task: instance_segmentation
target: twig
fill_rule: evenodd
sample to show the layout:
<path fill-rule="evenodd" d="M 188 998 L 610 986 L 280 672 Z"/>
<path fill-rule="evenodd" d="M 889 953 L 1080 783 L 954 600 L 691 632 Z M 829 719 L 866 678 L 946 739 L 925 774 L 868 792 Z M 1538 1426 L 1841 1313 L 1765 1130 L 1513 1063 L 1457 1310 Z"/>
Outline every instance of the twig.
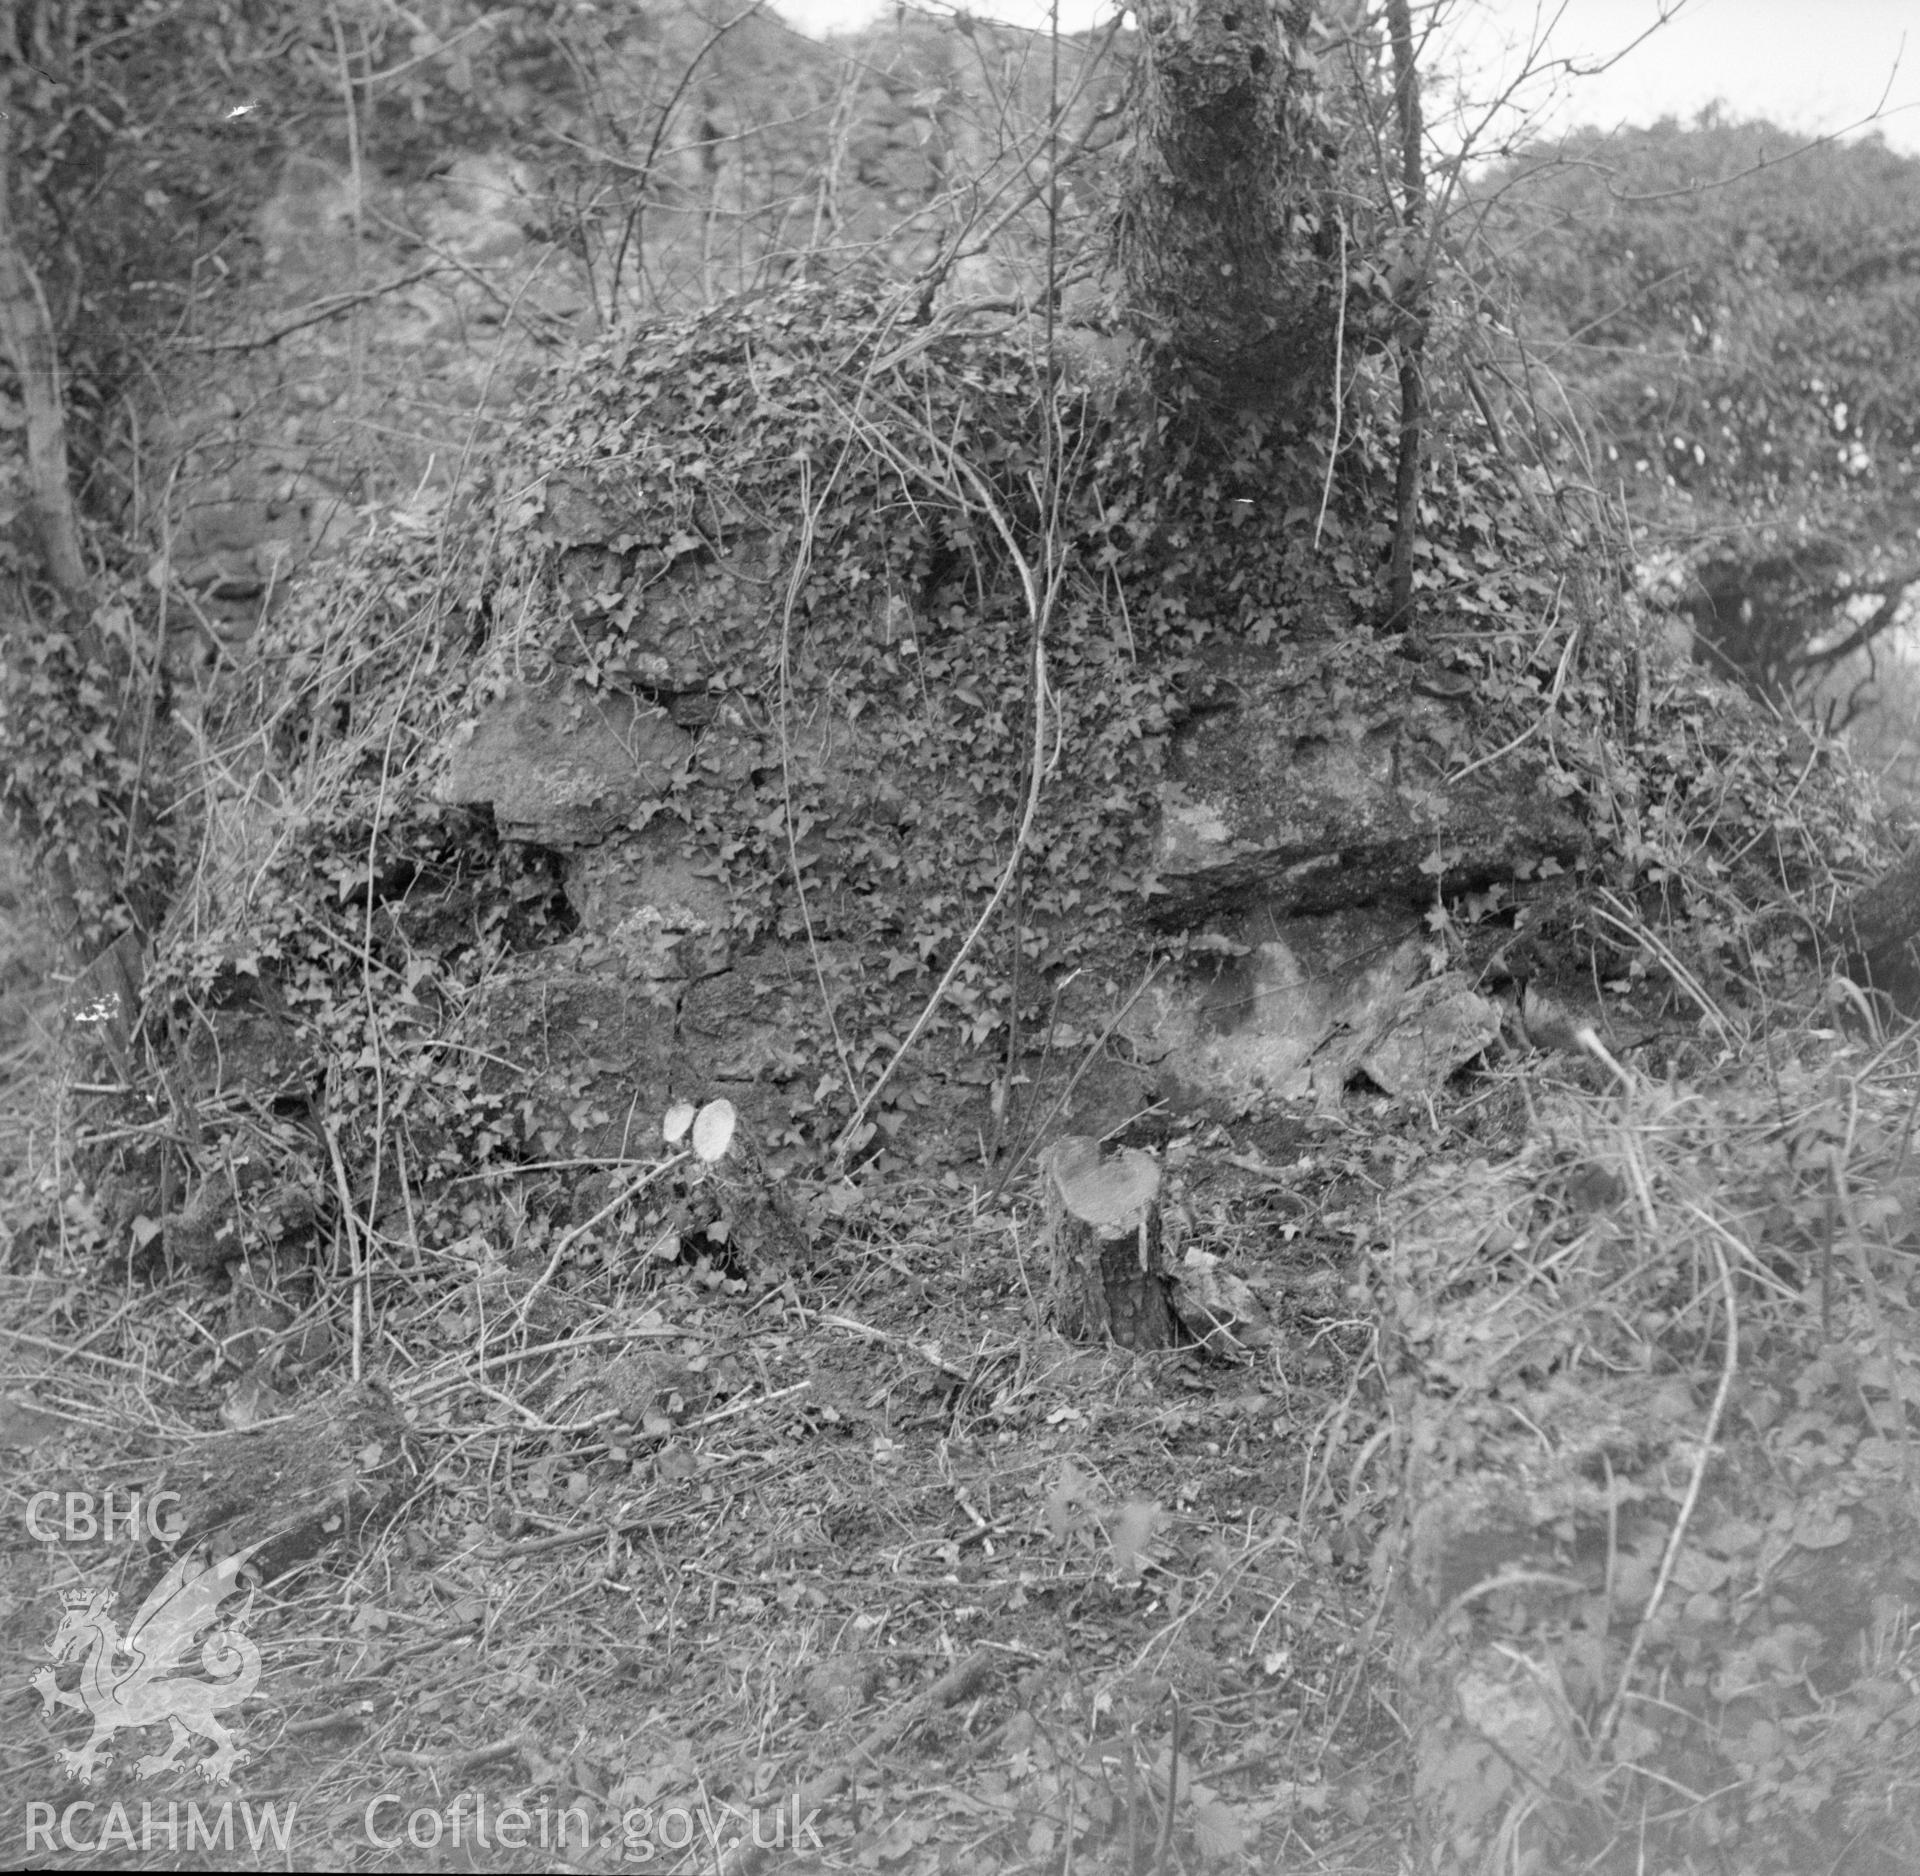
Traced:
<path fill-rule="evenodd" d="M 495 1561 L 542 1554 L 607 1538 L 637 1534 L 664 1535 L 684 1528 L 685 1520 L 645 1517 L 602 1522 L 540 1537 L 482 1548 L 478 1553 L 484 1560 Z"/>
<path fill-rule="evenodd" d="M 555 1422 L 545 1420 L 501 1390 L 474 1379 L 466 1385 L 504 1405 L 521 1416 L 528 1431 L 547 1436 L 564 1436 L 593 1431 L 625 1416 L 630 1410 L 624 1406 L 610 1407 L 575 1421 Z M 700 1430 L 808 1389 L 813 1384 L 809 1377 L 786 1388 L 760 1395 L 739 1398 L 714 1411 L 673 1425 L 673 1433 L 682 1435 Z"/>
<path fill-rule="evenodd" d="M 1521 733 L 1500 748 L 1474 761 L 1446 778 L 1449 788 L 1456 786 L 1468 776 L 1516 751 L 1545 723 L 1552 719 L 1564 687 L 1573 653 L 1581 636 L 1577 622 L 1569 632 L 1547 697 L 1540 711 Z M 1549 635 L 1558 613 L 1566 579 L 1563 575 L 1556 586 L 1548 624 Z"/>
<path fill-rule="evenodd" d="M 392 66 L 369 72 L 350 81 L 365 89 L 400 76 L 426 62 L 447 55 L 462 41 L 478 31 L 494 29 L 502 24 L 508 16 L 504 12 L 500 14 L 486 14 L 442 40 L 437 39 L 425 50 Z"/>
<path fill-rule="evenodd" d="M 930 1023 L 986 927 L 1008 895 L 1029 840 L 1044 787 L 1058 759 L 1058 745 L 1050 758 L 1047 753 L 1049 683 L 1046 662 L 1046 627 L 1067 567 L 1064 559 L 1048 566 L 1044 586 L 1019 546 L 1010 522 L 980 474 L 953 450 L 916 423 L 923 435 L 944 455 L 954 480 L 970 484 L 977 504 L 998 532 L 1021 578 L 1033 630 L 1034 733 L 1028 798 L 1009 858 L 989 900 L 967 934 L 913 1026 L 838 1137 L 832 1150 L 836 1159 L 843 1159 L 876 1099 Z M 877 437 L 883 451 L 898 468 L 931 480 L 920 466 L 910 462 Z M 873 430 L 857 411 L 849 411 L 849 419 Z"/>
<path fill-rule="evenodd" d="M 999 1356 L 983 1352 L 972 1371 L 962 1369 L 934 1352 L 932 1347 L 913 1342 L 909 1338 L 869 1325 L 854 1318 L 837 1314 L 824 1314 L 816 1318 L 820 1323 L 857 1335 L 869 1340 L 896 1347 L 914 1355 L 940 1372 L 965 1384 L 971 1384 L 976 1378 L 983 1363 L 1017 1351 L 1013 1349 L 1003 1350 Z"/>
<path fill-rule="evenodd" d="M 62 1360 L 80 1359 L 124 1372 L 146 1382 L 156 1381 L 170 1388 L 182 1385 L 167 1372 L 105 1355 L 83 1351 L 31 1333 L 0 1326 L 0 1337 L 36 1348 Z"/>
<path fill-rule="evenodd" d="M 356 1387 L 362 1380 L 363 1337 L 367 1324 L 363 1323 L 362 1298 L 363 1272 L 370 1279 L 371 1254 L 363 1254 L 363 1225 L 354 1209 L 352 1192 L 336 1133 L 330 1126 L 322 1129 L 328 1150 L 341 1210 L 342 1225 L 347 1237 L 352 1312 L 350 1378 Z"/>
<path fill-rule="evenodd" d="M 1320 506 L 1314 532 L 1314 548 L 1318 550 L 1333 488 L 1342 427 L 1344 396 L 1342 385 L 1344 329 L 1348 289 L 1347 270 L 1347 230 L 1345 216 L 1336 211 L 1335 217 L 1340 239 L 1339 266 L 1339 299 L 1335 323 L 1335 355 L 1333 365 L 1333 392 L 1334 424 Z"/>
<path fill-rule="evenodd" d="M 698 69 L 712 49 L 737 26 L 760 11 L 767 0 L 753 0 L 740 11 L 711 29 L 707 38 L 684 65 L 675 87 L 657 117 L 647 153 L 639 168 L 642 176 L 650 176 L 674 113 Z M 620 278 L 629 244 L 634 248 L 641 287 L 645 287 L 645 265 L 643 245 L 645 202 L 642 198 L 625 219 L 609 282 L 608 323 L 618 322 Z"/>
<path fill-rule="evenodd" d="M 1732 1046 L 1737 1039 L 1731 1021 L 1712 996 L 1660 936 L 1635 915 L 1630 907 L 1604 887 L 1598 895 L 1593 909 L 1597 918 L 1652 953 L 1675 986 L 1692 1001 L 1716 1032 L 1723 1045 Z"/>
<path fill-rule="evenodd" d="M 303 1737 L 352 1726 L 364 1725 L 375 1717 L 373 1698 L 366 1698 L 350 1707 L 336 1709 L 324 1714 L 288 1723 L 279 1736 L 283 1739 Z"/>
<path fill-rule="evenodd" d="M 977 1648 L 927 1688 L 866 1734 L 846 1755 L 846 1761 L 809 1781 L 801 1790 L 796 1801 L 803 1813 L 829 1800 L 852 1779 L 854 1765 L 871 1761 L 884 1749 L 937 1710 L 973 1693 L 992 1667 L 993 1655 L 986 1647 Z M 769 1846 L 746 1846 L 735 1861 L 720 1866 L 726 1876 L 747 1876 L 763 1867 Z M 768 1793 L 754 1802 L 763 1802 L 774 1794 Z"/>
<path fill-rule="evenodd" d="M 1172 1696 L 1168 1773 L 1165 1810 L 1162 1817 L 1155 1866 L 1159 1876 L 1168 1876 L 1173 1832 L 1180 1794 L 1179 1775 L 1180 1754 L 1182 1745 L 1182 1711 L 1177 1691 Z"/>
<path fill-rule="evenodd" d="M 489 1763 L 526 1754 L 530 1743 L 520 1734 L 493 1744 L 450 1755 L 422 1754 L 391 1748 L 383 1755 L 388 1761 L 416 1769 L 442 1775 L 455 1776 Z"/>
<path fill-rule="evenodd" d="M 354 306 L 399 290 L 446 269 L 443 262 L 437 261 L 377 286 L 327 296 L 310 304 L 300 317 L 256 339 L 229 341 L 181 341 L 182 348 L 204 353 L 241 352 L 264 349 L 297 332 L 336 316 Z"/>
<path fill-rule="evenodd" d="M 476 1375 L 529 1361 L 549 1353 L 573 1352 L 586 1347 L 654 1338 L 680 1340 L 700 1333 L 683 1325 L 642 1325 L 566 1338 L 485 1358 L 476 1364 L 462 1357 L 456 1372 L 423 1377 L 414 1382 L 400 1384 L 393 1389 L 400 1398 L 416 1404 L 469 1384 Z"/>
<path fill-rule="evenodd" d="M 1739 1345 L 1738 1318 L 1731 1269 L 1720 1244 L 1718 1223 L 1696 1204 L 1686 1208 L 1709 1228 L 1708 1245 L 1718 1266 L 1726 1321 L 1726 1342 L 1721 1375 L 1679 1514 L 1664 1550 L 1659 1572 L 1636 1630 L 1611 1699 L 1594 1736 L 1596 1752 L 1604 1751 L 1616 1726 L 1635 1669 L 1672 1576 L 1701 1491 L 1738 1366 Z"/>
<path fill-rule="evenodd" d="M 627 1203 L 660 1176 L 690 1156 L 683 1150 L 658 1163 L 634 1180 L 584 1223 L 566 1232 L 557 1243 L 544 1270 L 522 1299 L 507 1333 L 516 1335 L 524 1328 L 533 1303 L 555 1276 L 567 1252 L 586 1234 Z"/>
<path fill-rule="evenodd" d="M 817 501 L 812 498 L 811 465 L 804 456 L 801 461 L 801 536 L 793 561 L 782 610 L 779 641 L 777 715 L 780 744 L 783 822 L 791 875 L 824 1014 L 829 1027 L 849 1099 L 858 1100 L 858 1088 L 852 1061 L 839 1025 L 820 954 L 798 852 L 792 789 L 792 757 L 789 718 L 792 691 L 790 655 L 793 616 L 811 566 L 817 522 L 853 446 L 849 435 Z"/>
<path fill-rule="evenodd" d="M 1003 1170 L 983 1208 L 988 1210 L 998 1200 L 1012 1176 L 1024 1163 L 1047 1128 L 1067 1103 L 1079 1081 L 1138 1000 L 1157 979 L 1164 965 L 1157 961 L 1151 966 L 1138 987 L 1110 1020 L 1106 1027 L 1086 1052 L 1060 1095 L 1023 1146 Z"/>

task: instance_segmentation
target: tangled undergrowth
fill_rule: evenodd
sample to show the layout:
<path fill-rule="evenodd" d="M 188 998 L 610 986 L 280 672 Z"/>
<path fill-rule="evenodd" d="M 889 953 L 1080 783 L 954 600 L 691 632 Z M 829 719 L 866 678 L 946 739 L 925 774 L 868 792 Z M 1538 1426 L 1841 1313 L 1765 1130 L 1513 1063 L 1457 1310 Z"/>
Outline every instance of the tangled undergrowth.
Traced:
<path fill-rule="evenodd" d="M 1906 1870 L 1920 1853 L 1920 1656 L 1913 1639 L 1920 1498 L 1908 1404 L 1920 1396 L 1920 1188 L 1910 1146 L 1920 1073 L 1913 1033 L 1884 1036 L 1846 1002 L 1829 1025 L 1782 1026 L 1695 1075 L 1655 1080 L 1624 1070 L 1603 1094 L 1541 1101 L 1520 1154 L 1417 1179 L 1401 1194 L 1376 1273 L 1382 1318 L 1394 1326 L 1394 1430 L 1408 1457 L 1402 1686 L 1449 1688 L 1418 1742 L 1419 1776 L 1462 1863 L 1496 1841 L 1528 1867 L 1768 1872 Z"/>
<path fill-rule="evenodd" d="M 743 1285 L 652 1257 L 621 1214 L 589 1233 L 593 1277 L 553 1286 L 544 1246 L 486 1241 L 385 1275 L 358 1391 L 347 1380 L 352 1303 L 242 1268 L 227 1299 L 187 1281 L 117 1299 L 53 1253 L 8 1276 L 10 1359 L 29 1389 L 8 1405 L 8 1643 L 17 1660 L 45 1645 L 57 1588 L 119 1584 L 130 1607 L 166 1553 L 24 1537 L 35 1493 L 153 1487 L 228 1464 L 263 1332 L 287 1397 L 264 1399 L 245 1443 L 370 1397 L 393 1417 L 401 1480 L 377 1521 L 322 1538 L 317 1555 L 256 1594 L 260 1689 L 235 1718 L 252 1754 L 234 1795 L 294 1819 L 294 1866 L 392 1867 L 406 1819 L 571 1814 L 570 1867 L 753 1868 L 751 1820 L 807 1819 L 820 1844 L 769 1865 L 957 1871 L 1198 1869 L 1396 1871 L 1412 1849 L 1416 1794 L 1450 1821 L 1459 1866 L 1497 1840 L 1526 1867 L 1799 1874 L 1816 1843 L 1858 1872 L 1910 1869 L 1920 1837 L 1920 1670 L 1912 1643 L 1914 1312 L 1916 1039 L 1806 1023 L 1627 1083 L 1537 1055 L 1511 1057 L 1439 1112 L 1180 1132 L 1165 1149 L 1189 1240 L 1229 1258 L 1268 1303 L 1276 1340 L 1245 1361 L 1069 1349 L 1043 1323 L 1035 1218 L 940 1187 L 851 1200 L 805 1264 Z M 14 1809 L 70 1798 L 54 1754 L 80 1737 L 71 1715 L 43 1716 L 22 1675 L 5 1690 Z M 183 1775 L 138 1779 L 126 1754 L 91 1796 L 100 1810 L 217 1797 Z M 83 1821 L 80 1847 L 47 1844 L 46 1868 L 117 1860 Z M 1463 1504 L 1482 1547 L 1432 1570 Z M 1419 1688 L 1442 1673 L 1459 1694 L 1437 1731 Z M 535 1841 L 489 1866 L 552 1867 Z"/>
<path fill-rule="evenodd" d="M 1861 1871 L 1908 1866 L 1912 1685 L 1903 1584 L 1869 1571 L 1871 1623 L 1822 1627 L 1781 1580 L 1904 1508 L 1909 1039 L 1859 1044 L 1852 1010 L 1797 1016 L 1837 885 L 1874 865 L 1872 818 L 1833 752 L 1668 662 L 1535 525 L 1488 448 L 1461 441 L 1435 465 L 1419 647 L 1361 630 L 1386 541 L 1362 516 L 1388 459 L 1364 424 L 1325 517 L 1255 437 L 1229 473 L 1198 478 L 1174 434 L 1038 364 L 1017 329 L 911 324 L 868 297 L 804 288 L 599 351 L 536 406 L 505 490 L 474 485 L 434 526 L 397 525 L 263 630 L 248 684 L 203 717 L 198 850 L 148 980 L 143 1028 L 100 1038 L 56 1162 L 9 1229 L 7 1343 L 26 1388 L 5 1411 L 17 1493 L 154 1482 L 361 1413 L 388 1425 L 342 1490 L 380 1492 L 256 1594 L 247 1801 L 298 1804 L 306 1862 L 378 1867 L 392 1817 L 469 1798 L 589 1820 L 580 1867 L 714 1865 L 707 1832 L 802 1799 L 828 1864 L 905 1870 L 1398 1869 L 1418 1808 L 1447 1815 L 1456 1845 L 1625 1869 L 1639 1843 L 1704 1876 L 1838 1832 Z M 581 1060 L 577 1118 L 533 1114 L 481 1022 L 489 993 L 532 953 L 579 954 L 565 861 L 436 796 L 457 722 L 514 685 L 565 679 L 667 713 L 690 739 L 653 818 L 730 908 L 725 947 L 862 945 L 840 1002 L 799 1019 L 780 1146 L 815 1171 L 948 971 L 922 1050 L 1010 1060 L 1064 978 L 1152 926 L 1155 882 L 1135 838 L 1179 724 L 1211 706 L 1207 657 L 1221 643 L 1269 648 L 1330 738 L 1365 738 L 1379 691 L 1415 653 L 1429 687 L 1478 700 L 1460 770 L 1526 741 L 1594 833 L 1589 872 L 1556 900 L 1520 878 L 1454 890 L 1440 849 L 1429 934 L 1438 967 L 1506 959 L 1662 1024 L 1667 1082 L 1637 1068 L 1551 1093 L 1565 1065 L 1499 1048 L 1426 1106 L 1350 1099 L 1338 1118 L 1272 1103 L 1224 1122 L 1155 1117 L 1189 1241 L 1245 1275 L 1278 1333 L 1244 1362 L 1071 1351 L 1046 1328 L 1027 1190 L 882 1150 L 853 1177 L 791 1178 L 806 1242 L 786 1261 L 740 1259 L 655 1168 L 652 1113 L 630 1116 L 617 1165 L 578 1150 L 609 1123 Z M 1426 1611 L 1409 1455 L 1438 1451 L 1467 1478 L 1547 1468 L 1539 1553 L 1565 1604 L 1469 1576 Z M 44 1649 L 58 1587 L 146 1586 L 162 1559 L 26 1541 L 9 1521 L 9 1648 Z M 71 1722 L 9 1681 L 12 1795 L 52 1804 Z M 1055 762 L 1017 889 L 973 952 L 960 943 L 999 885 L 1036 781 Z M 1597 1373 L 1671 1408 L 1658 1439 L 1596 1423 Z M 1464 1742 L 1414 1708 L 1436 1660 L 1482 1703 Z M 879 1146 L 912 1139 L 921 1070 L 911 1061 L 872 1107 Z M 1664 1510 L 1693 1457 L 1722 1448 L 1738 1493 Z M 1422 1235 L 1416 1212 L 1436 1183 L 1475 1194 L 1472 1229 Z M 119 1763 L 102 1802 L 157 1793 Z M 1525 1319 L 1520 1359 L 1475 1327 Z M 50 1864 L 119 1854 L 50 1843 Z"/>
<path fill-rule="evenodd" d="M 1227 471 L 1201 472 L 1173 430 L 1035 357 L 1023 327 L 910 321 L 911 301 L 804 285 L 655 332 L 606 338 L 529 403 L 515 456 L 430 523 L 401 519 L 263 627 L 247 677 L 202 718 L 195 856 L 149 967 L 143 1035 L 106 1037 L 125 1098 L 91 1117 L 107 1214 L 142 1242 L 202 1184 L 244 1166 L 272 1216 L 358 1212 L 378 1240 L 392 1215 L 436 1245 L 475 1228 L 469 1203 L 443 1203 L 448 1180 L 600 1152 L 621 1127 L 589 1058 L 539 1105 L 523 1099 L 484 1018 L 488 992 L 526 952 L 567 944 L 579 926 L 563 859 L 438 796 L 463 725 L 514 686 L 561 681 L 689 726 L 648 830 L 719 893 L 724 927 L 700 942 L 722 960 L 792 946 L 801 978 L 837 981 L 791 1008 L 769 1143 L 805 1166 L 838 1141 L 911 1165 L 933 1087 L 957 1059 L 994 1086 L 1001 1151 L 1040 1122 L 1050 1091 L 1021 1085 L 1021 1055 L 1048 1048 L 1063 983 L 1125 976 L 1161 892 L 1144 838 L 1179 726 L 1222 706 L 1219 648 L 1266 646 L 1316 734 L 1364 742 L 1410 648 L 1362 629 L 1387 540 L 1361 521 L 1391 465 L 1373 426 L 1350 419 L 1337 500 L 1289 484 L 1288 453 L 1253 436 Z M 1466 434 L 1436 460 L 1421 562 L 1423 670 L 1475 709 L 1443 755 L 1464 773 L 1526 745 L 1593 834 L 1591 865 L 1715 994 L 1772 994 L 1798 971 L 1837 880 L 1873 867 L 1872 820 L 1831 749 L 1649 654 L 1633 620 L 1541 530 L 1494 451 Z M 1451 883 L 1444 844 L 1430 858 L 1440 950 L 1469 958 L 1468 927 L 1525 927 L 1524 880 Z M 1646 975 L 1640 938 L 1599 929 L 1564 948 Z"/>

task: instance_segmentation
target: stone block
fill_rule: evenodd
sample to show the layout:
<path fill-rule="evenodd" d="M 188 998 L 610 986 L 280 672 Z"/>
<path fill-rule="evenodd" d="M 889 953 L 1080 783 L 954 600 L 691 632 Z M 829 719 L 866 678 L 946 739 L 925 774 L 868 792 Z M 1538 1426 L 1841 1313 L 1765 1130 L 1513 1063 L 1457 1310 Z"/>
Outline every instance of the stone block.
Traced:
<path fill-rule="evenodd" d="M 692 740 L 661 708 L 621 693 L 597 693 L 565 681 L 543 687 L 515 685 L 456 735 L 438 795 L 442 802 L 491 805 L 502 835 L 534 844 L 565 848 L 591 844 L 622 828 L 643 825 L 692 751 Z"/>

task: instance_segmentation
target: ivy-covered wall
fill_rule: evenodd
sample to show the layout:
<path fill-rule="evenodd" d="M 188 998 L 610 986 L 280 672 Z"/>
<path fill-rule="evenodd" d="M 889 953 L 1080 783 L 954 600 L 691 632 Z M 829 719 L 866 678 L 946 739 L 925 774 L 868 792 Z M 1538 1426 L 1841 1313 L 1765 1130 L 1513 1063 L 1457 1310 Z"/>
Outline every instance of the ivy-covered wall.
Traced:
<path fill-rule="evenodd" d="M 124 1153 L 121 1202 L 204 1261 L 340 1198 L 432 1238 L 467 1227 L 471 1173 L 533 1167 L 532 1205 L 574 1206 L 577 1170 L 647 1151 L 669 1100 L 733 1097 L 776 1162 L 997 1165 L 1065 1125 L 1102 1132 L 1163 1102 L 1231 1107 L 1304 1094 L 1337 1105 L 1349 1079 L 1413 1095 L 1489 1045 L 1500 1027 L 1481 980 L 1495 946 L 1553 923 L 1580 868 L 1644 875 L 1650 853 L 1683 842 L 1701 770 L 1684 739 L 1715 740 L 1752 813 L 1799 760 L 1777 735 L 1687 705 L 1700 682 L 1649 658 L 1625 617 L 1591 601 L 1474 449 L 1439 460 L 1422 554 L 1423 654 L 1364 624 L 1386 542 L 1375 466 L 1362 444 L 1334 490 L 1251 430 L 1237 457 L 1208 458 L 1117 372 L 1048 362 L 1039 326 L 920 312 L 911 296 L 804 283 L 675 324 L 604 338 L 557 366 L 516 412 L 500 460 L 469 475 L 437 530 L 401 523 L 298 593 L 257 643 L 258 684 L 212 729 L 231 754 L 207 784 L 201 861 L 155 960 L 146 1031 L 188 1069 L 167 1096 L 195 1112 L 197 1144 Z M 1836 796 L 1804 796 L 1828 855 L 1856 837 Z M 1628 809 L 1620 781 L 1639 772 L 1665 794 Z"/>

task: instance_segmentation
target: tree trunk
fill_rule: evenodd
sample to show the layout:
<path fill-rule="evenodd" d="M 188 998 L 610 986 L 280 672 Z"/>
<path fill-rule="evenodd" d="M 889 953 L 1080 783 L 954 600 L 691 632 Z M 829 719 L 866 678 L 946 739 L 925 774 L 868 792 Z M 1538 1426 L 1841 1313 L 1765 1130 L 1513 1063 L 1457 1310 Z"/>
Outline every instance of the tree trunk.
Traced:
<path fill-rule="evenodd" d="M 1111 1340 L 1137 1350 L 1167 1348 L 1175 1337 L 1169 1278 L 1164 1263 L 1159 1203 L 1160 1169 L 1152 1156 L 1131 1148 L 1103 1162 L 1096 1142 L 1080 1135 L 1060 1139 L 1043 1158 L 1042 1173 L 1052 1265 L 1052 1299 L 1056 1325 L 1070 1340 Z"/>
<path fill-rule="evenodd" d="M 16 0 L 0 0 L 0 344 L 18 377 L 25 416 L 29 514 L 48 578 L 69 603 L 77 606 L 88 583 L 69 477 L 57 346 L 50 314 L 40 283 L 21 251 L 12 210 L 14 114 L 12 108 L 13 76 L 18 70 Z M 7 629 L 22 630 L 21 621 L 13 620 Z"/>
<path fill-rule="evenodd" d="M 1303 427 L 1330 404 L 1327 387 L 1339 304 L 1323 234 L 1330 161 L 1314 122 L 1312 67 L 1300 48 L 1311 10 L 1270 0 L 1145 0 L 1140 13 L 1143 52 L 1135 150 L 1118 227 L 1118 247 L 1133 315 L 1147 331 L 1159 390 L 1177 403 L 1194 393 L 1216 417 L 1255 417 L 1283 427 Z"/>
<path fill-rule="evenodd" d="M 103 739 L 112 745 L 114 766 L 138 778 L 142 771 L 128 711 L 116 705 L 106 646 L 93 618 L 93 596 L 70 478 L 58 342 L 42 285 L 22 246 L 14 199 L 16 140 L 22 135 L 21 74 L 56 57 L 45 42 L 45 18 L 31 10 L 24 22 L 16 0 L 0 0 L 0 349 L 17 374 L 25 417 L 26 509 L 45 578 L 58 594 L 58 622 L 44 623 L 24 589 L 13 604 L 0 604 L 0 635 L 43 652 L 34 632 L 54 633 L 71 649 L 77 672 L 40 672 L 57 686 L 35 706 L 47 710 L 68 707 L 75 719 L 53 729 L 73 749 L 97 750 Z M 131 1023 L 139 976 L 138 957 L 115 939 L 126 909 L 123 855 L 135 854 L 143 834 L 139 779 L 131 787 L 124 838 L 73 811 L 46 776 L 11 761 L 0 773 L 0 793 L 36 849 L 37 867 L 62 945 L 77 962 L 94 961 L 75 1010 L 83 1022 Z M 83 700 L 91 677 L 105 679 L 106 702 Z M 27 24 L 41 28 L 30 51 L 20 43 Z M 63 697 L 58 686 L 70 676 L 76 694 Z"/>
<path fill-rule="evenodd" d="M 1422 112 L 1409 0 L 1388 0 L 1387 10 L 1393 62 L 1396 126 L 1400 138 L 1403 258 L 1396 273 L 1405 283 L 1399 295 L 1398 324 L 1400 419 L 1395 499 L 1395 530 L 1389 574 L 1389 628 L 1411 631 L 1416 624 L 1413 605 L 1413 558 L 1417 537 L 1424 440 L 1425 388 L 1423 352 L 1428 311 L 1430 264 L 1427 251 Z"/>

